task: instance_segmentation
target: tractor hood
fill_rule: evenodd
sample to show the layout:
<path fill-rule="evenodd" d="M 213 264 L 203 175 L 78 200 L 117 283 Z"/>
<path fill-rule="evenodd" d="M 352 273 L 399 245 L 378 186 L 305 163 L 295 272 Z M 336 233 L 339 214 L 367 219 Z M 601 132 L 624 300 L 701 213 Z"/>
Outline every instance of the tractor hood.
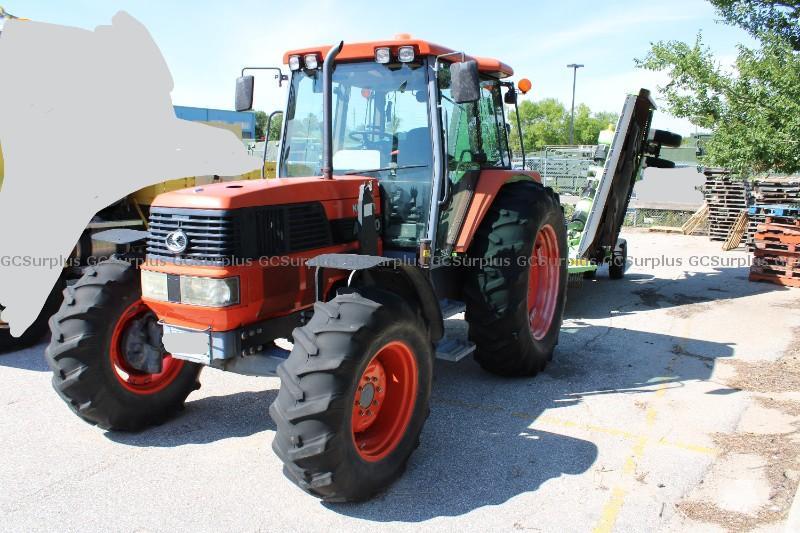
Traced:
<path fill-rule="evenodd" d="M 330 179 L 324 179 L 320 177 L 271 179 L 225 182 L 199 186 L 167 193 L 159 195 L 153 202 L 153 207 L 226 210 L 269 205 L 280 205 L 316 201 L 326 201 L 346 199 L 357 199 L 361 185 L 372 180 L 364 177 L 337 177 Z M 372 189 L 377 192 L 377 186 Z"/>

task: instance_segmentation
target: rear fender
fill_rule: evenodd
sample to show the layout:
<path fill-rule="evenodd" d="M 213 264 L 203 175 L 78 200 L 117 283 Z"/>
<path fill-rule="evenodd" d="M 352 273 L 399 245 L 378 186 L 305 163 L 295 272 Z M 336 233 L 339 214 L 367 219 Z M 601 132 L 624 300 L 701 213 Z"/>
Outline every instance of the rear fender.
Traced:
<path fill-rule="evenodd" d="M 500 190 L 505 184 L 520 181 L 533 181 L 541 183 L 541 177 L 537 172 L 518 170 L 482 170 L 478 182 L 454 248 L 454 252 L 465 253 L 468 249 L 478 228 Z"/>

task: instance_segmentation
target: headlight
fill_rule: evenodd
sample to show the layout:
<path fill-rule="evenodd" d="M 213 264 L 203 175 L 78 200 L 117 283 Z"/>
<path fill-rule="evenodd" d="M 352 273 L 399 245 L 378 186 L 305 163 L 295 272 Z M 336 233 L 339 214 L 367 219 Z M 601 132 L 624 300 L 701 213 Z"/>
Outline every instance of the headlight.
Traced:
<path fill-rule="evenodd" d="M 304 58 L 305 67 L 308 69 L 313 70 L 317 69 L 318 65 L 318 58 L 316 54 L 306 54 Z"/>
<path fill-rule="evenodd" d="M 375 61 L 380 64 L 385 64 L 389 63 L 391 59 L 391 55 L 390 48 L 386 47 L 375 48 Z"/>
<path fill-rule="evenodd" d="M 185 276 L 180 276 L 180 293 L 181 303 L 186 304 L 211 307 L 224 307 L 237 304 L 239 303 L 239 277 L 217 279 L 219 278 L 209 278 Z"/>
<path fill-rule="evenodd" d="M 148 299 L 208 307 L 225 307 L 238 304 L 240 300 L 239 277 L 223 278 L 210 278 L 202 277 L 169 275 L 165 273 L 141 270 L 142 296 Z M 170 278 L 173 278 L 173 293 L 169 292 Z M 181 291 L 177 294 L 177 287 L 174 282 L 178 282 Z"/>
<path fill-rule="evenodd" d="M 301 59 L 299 55 L 293 55 L 289 57 L 288 64 L 290 70 L 293 71 L 299 70 L 300 68 Z"/>
<path fill-rule="evenodd" d="M 398 51 L 398 61 L 405 63 L 413 62 L 415 58 L 415 51 L 413 46 L 401 46 Z"/>
<path fill-rule="evenodd" d="M 168 301 L 168 291 L 167 274 L 158 272 L 154 272 L 146 270 L 141 270 L 141 278 L 142 296 L 153 300 Z"/>

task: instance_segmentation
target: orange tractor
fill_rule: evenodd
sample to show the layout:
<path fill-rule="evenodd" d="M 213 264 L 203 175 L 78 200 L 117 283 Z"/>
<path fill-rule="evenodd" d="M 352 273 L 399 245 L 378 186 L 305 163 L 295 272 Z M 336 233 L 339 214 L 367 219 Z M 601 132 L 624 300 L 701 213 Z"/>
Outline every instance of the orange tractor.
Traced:
<path fill-rule="evenodd" d="M 401 36 L 389 41 L 310 48 L 287 53 L 284 58 L 291 72 L 276 179 L 203 185 L 159 195 L 151 209 L 145 259 L 125 257 L 99 264 L 66 291 L 61 310 L 51 319 L 52 339 L 47 351 L 57 391 L 80 418 L 106 429 L 138 430 L 166 419 L 184 404 L 204 366 L 251 375 L 279 375 L 281 390 L 269 411 L 277 426 L 273 446 L 289 479 L 308 492 L 331 502 L 367 499 L 397 479 L 418 442 L 429 411 L 434 357 L 455 361 L 472 354 L 484 369 L 505 376 L 532 376 L 546 366 L 558 341 L 567 284 L 567 228 L 558 196 L 533 172 L 512 170 L 504 103 L 516 106 L 517 90 L 507 79 L 514 71 L 499 60 L 473 57 L 421 40 Z M 653 106 L 647 95 L 639 95 L 615 179 L 627 193 L 643 160 Z M 442 319 L 465 309 L 470 339 L 447 338 Z M 243 111 L 252 107 L 254 76 L 237 79 L 236 108 Z M 596 248 L 613 249 L 617 234 L 598 232 Z M 273 341 L 292 337 L 291 353 Z"/>

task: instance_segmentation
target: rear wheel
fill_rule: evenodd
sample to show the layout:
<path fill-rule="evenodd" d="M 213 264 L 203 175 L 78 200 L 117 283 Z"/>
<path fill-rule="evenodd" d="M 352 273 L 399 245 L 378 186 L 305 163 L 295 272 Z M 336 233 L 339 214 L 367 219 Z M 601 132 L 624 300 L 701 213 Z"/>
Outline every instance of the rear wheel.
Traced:
<path fill-rule="evenodd" d="M 503 187 L 480 226 L 470 250 L 470 255 L 481 263 L 468 273 L 464 293 L 467 306 L 466 317 L 469 324 L 470 337 L 476 344 L 476 360 L 487 371 L 506 376 L 532 376 L 542 369 L 551 358 L 558 339 L 565 301 L 567 278 L 567 248 L 566 225 L 558 197 L 552 190 L 534 182 L 518 182 Z"/>
<path fill-rule="evenodd" d="M 624 278 L 626 266 L 627 266 L 627 244 L 625 240 L 621 239 L 609 262 L 609 278 L 615 280 Z"/>
<path fill-rule="evenodd" d="M 126 261 L 110 260 L 88 269 L 78 283 L 66 289 L 61 309 L 50 319 L 51 341 L 45 353 L 53 374 L 53 385 L 56 391 L 75 413 L 84 420 L 105 429 L 134 431 L 160 423 L 180 409 L 189 393 L 199 387 L 198 376 L 202 366 L 173 358 L 164 352 L 160 327 L 155 316 L 142 301 L 138 270 Z M 147 359 L 151 361 L 156 353 L 156 369 L 140 370 Z"/>
<path fill-rule="evenodd" d="M 425 326 L 418 313 L 397 295 L 377 289 L 365 289 L 358 292 L 339 295 L 327 303 L 316 303 L 314 314 L 309 323 L 293 332 L 294 346 L 289 359 L 278 368 L 281 384 L 279 395 L 269 409 L 277 428 L 272 447 L 283 462 L 285 475 L 305 491 L 327 501 L 357 501 L 369 498 L 392 483 L 403 471 L 407 461 L 416 446 L 428 412 L 432 377 L 433 349 Z"/>

